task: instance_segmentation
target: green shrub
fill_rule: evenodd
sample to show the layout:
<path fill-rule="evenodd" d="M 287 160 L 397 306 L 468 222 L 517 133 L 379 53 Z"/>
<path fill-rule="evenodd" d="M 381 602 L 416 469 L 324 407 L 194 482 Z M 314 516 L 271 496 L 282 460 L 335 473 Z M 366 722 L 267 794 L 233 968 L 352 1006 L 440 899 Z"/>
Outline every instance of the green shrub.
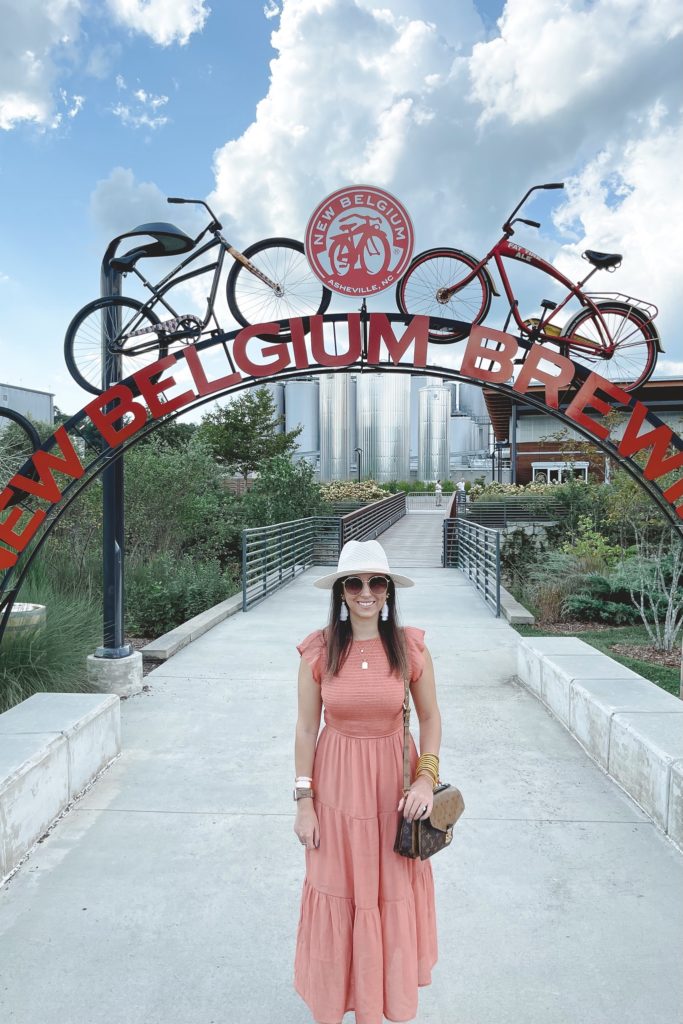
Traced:
<path fill-rule="evenodd" d="M 567 597 L 563 604 L 561 609 L 563 616 L 582 621 L 599 621 L 614 625 L 627 625 L 635 623 L 639 620 L 639 615 L 635 607 L 594 597 L 587 594 L 578 594 Z"/>
<path fill-rule="evenodd" d="M 15 633 L 7 631 L 0 646 L 0 713 L 38 692 L 74 692 L 93 691 L 87 679 L 87 655 L 92 654 L 102 641 L 101 609 L 98 603 L 79 596 L 58 593 L 55 586 L 29 579 L 21 594 L 21 601 L 45 604 L 47 612 L 46 624 L 42 628 Z"/>
<path fill-rule="evenodd" d="M 372 479 L 359 481 L 335 481 L 320 485 L 320 494 L 323 502 L 328 503 L 347 501 L 364 501 L 371 502 L 387 498 L 390 493 L 397 493 L 389 490 L 389 487 L 381 486 Z"/>
<path fill-rule="evenodd" d="M 237 555 L 239 540 L 239 525 L 237 519 L 238 499 L 224 490 L 221 480 L 221 470 L 214 461 L 206 444 L 196 434 L 183 446 L 171 447 L 160 438 L 152 437 L 144 444 L 131 449 L 125 456 L 126 559 L 133 564 L 143 563 L 161 552 L 194 554 L 199 560 L 215 558 L 225 561 Z"/>
<path fill-rule="evenodd" d="M 238 591 L 236 565 L 231 572 L 224 571 L 217 559 L 198 561 L 186 554 L 179 557 L 166 553 L 156 556 L 147 563 L 137 566 L 126 574 L 126 628 L 130 634 L 145 637 L 156 637 L 174 628 L 194 616 L 231 596 Z"/>
<path fill-rule="evenodd" d="M 430 481 L 415 480 L 411 481 L 401 480 L 391 480 L 380 485 L 392 493 L 397 493 L 402 491 L 406 493 L 434 493 L 436 480 Z M 444 494 L 452 493 L 455 488 L 455 484 L 451 479 L 441 479 L 442 489 Z"/>
<path fill-rule="evenodd" d="M 252 488 L 241 497 L 238 508 L 239 523 L 240 529 L 285 522 L 320 514 L 325 510 L 319 486 L 314 482 L 314 469 L 307 460 L 301 459 L 294 463 L 285 455 L 276 455 L 264 462 Z"/>
<path fill-rule="evenodd" d="M 573 594 L 582 592 L 585 588 L 586 575 L 575 558 L 571 554 L 555 551 L 547 551 L 539 562 L 529 569 L 527 583 L 522 593 L 529 596 L 530 603 L 537 609 L 538 617 L 544 621 L 560 621 L 562 617 L 562 609 L 566 598 Z"/>
<path fill-rule="evenodd" d="M 620 546 L 611 546 L 602 534 L 593 525 L 592 517 L 588 515 L 579 515 L 577 528 L 571 540 L 564 543 L 561 548 L 564 553 L 571 554 L 583 569 L 590 572 L 612 567 L 616 564 L 622 553 Z"/>
<path fill-rule="evenodd" d="M 502 576 L 515 587 L 523 586 L 528 579 L 532 568 L 537 565 L 547 548 L 546 544 L 537 539 L 532 539 L 523 528 L 510 530 L 502 539 L 500 554 Z"/>

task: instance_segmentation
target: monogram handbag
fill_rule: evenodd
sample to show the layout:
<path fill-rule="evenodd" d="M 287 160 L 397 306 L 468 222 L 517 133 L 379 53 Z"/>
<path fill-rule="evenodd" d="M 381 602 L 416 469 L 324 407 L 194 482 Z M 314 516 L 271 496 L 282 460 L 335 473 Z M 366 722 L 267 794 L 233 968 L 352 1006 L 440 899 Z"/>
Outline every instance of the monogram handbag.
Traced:
<path fill-rule="evenodd" d="M 429 818 L 408 822 L 402 813 L 394 845 L 394 852 L 413 859 L 420 857 L 423 861 L 450 844 L 454 825 L 462 813 L 465 806 L 462 794 L 458 788 L 447 783 L 440 783 L 433 789 L 433 806 Z M 404 725 L 404 768 L 403 791 L 405 797 L 410 789 L 409 732 L 410 709 L 409 682 L 406 677 L 403 707 Z"/>

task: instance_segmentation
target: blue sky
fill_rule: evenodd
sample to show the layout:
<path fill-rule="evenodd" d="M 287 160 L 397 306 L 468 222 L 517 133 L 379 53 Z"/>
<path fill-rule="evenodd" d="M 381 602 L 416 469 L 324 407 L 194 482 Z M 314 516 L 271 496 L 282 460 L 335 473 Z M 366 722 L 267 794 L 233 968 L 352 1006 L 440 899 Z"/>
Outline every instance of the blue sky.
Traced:
<path fill-rule="evenodd" d="M 0 381 L 53 391 L 60 407 L 74 413 L 87 398 L 69 378 L 62 359 L 63 332 L 75 311 L 98 293 L 100 256 L 110 236 L 145 220 L 182 218 L 183 210 L 164 206 L 168 193 L 210 198 L 238 245 L 274 233 L 302 237 L 308 214 L 323 196 L 343 185 L 370 181 L 401 197 L 414 218 L 417 250 L 444 242 L 481 255 L 494 240 L 506 213 L 529 185 L 544 180 L 568 180 L 566 194 L 547 193 L 528 212 L 543 221 L 543 231 L 517 239 L 555 262 L 573 278 L 582 272 L 580 253 L 585 246 L 625 252 L 624 269 L 600 282 L 604 289 L 625 291 L 658 303 L 665 350 L 657 374 L 683 374 L 675 227 L 681 213 L 680 8 L 673 0 L 544 0 L 398 0 L 386 6 L 362 0 L 168 0 L 69 0 L 48 10 L 37 0 L 4 0 L 0 93 Z"/>

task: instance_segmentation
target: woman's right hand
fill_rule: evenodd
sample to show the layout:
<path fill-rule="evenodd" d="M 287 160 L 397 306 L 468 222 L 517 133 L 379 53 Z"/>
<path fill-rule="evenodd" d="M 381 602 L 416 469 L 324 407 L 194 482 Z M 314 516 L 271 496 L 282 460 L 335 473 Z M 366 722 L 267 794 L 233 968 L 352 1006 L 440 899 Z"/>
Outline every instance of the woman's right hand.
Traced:
<path fill-rule="evenodd" d="M 314 808 L 312 799 L 308 798 L 304 798 L 298 801 L 294 826 L 294 830 L 302 845 L 309 849 L 318 848 L 320 840 L 318 819 Z"/>

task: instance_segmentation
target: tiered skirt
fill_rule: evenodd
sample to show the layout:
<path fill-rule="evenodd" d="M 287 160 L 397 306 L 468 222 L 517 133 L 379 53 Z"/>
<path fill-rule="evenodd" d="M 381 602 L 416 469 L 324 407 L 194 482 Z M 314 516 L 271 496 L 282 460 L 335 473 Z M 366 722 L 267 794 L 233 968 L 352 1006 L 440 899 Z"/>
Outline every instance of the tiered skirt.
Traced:
<path fill-rule="evenodd" d="M 294 967 L 294 986 L 320 1024 L 338 1024 L 346 1011 L 355 1011 L 356 1024 L 382 1024 L 383 1017 L 390 1021 L 411 1021 L 418 1012 L 418 987 L 431 984 L 431 971 L 438 957 L 433 876 L 430 862 L 405 858 L 392 851 L 401 813 L 396 810 L 402 794 L 403 762 L 403 728 L 385 736 L 349 736 L 326 725 L 318 740 L 313 774 L 314 804 L 320 827 L 320 846 L 306 851 L 306 876 L 303 882 Z M 414 773 L 418 753 L 410 736 L 411 779 Z"/>

